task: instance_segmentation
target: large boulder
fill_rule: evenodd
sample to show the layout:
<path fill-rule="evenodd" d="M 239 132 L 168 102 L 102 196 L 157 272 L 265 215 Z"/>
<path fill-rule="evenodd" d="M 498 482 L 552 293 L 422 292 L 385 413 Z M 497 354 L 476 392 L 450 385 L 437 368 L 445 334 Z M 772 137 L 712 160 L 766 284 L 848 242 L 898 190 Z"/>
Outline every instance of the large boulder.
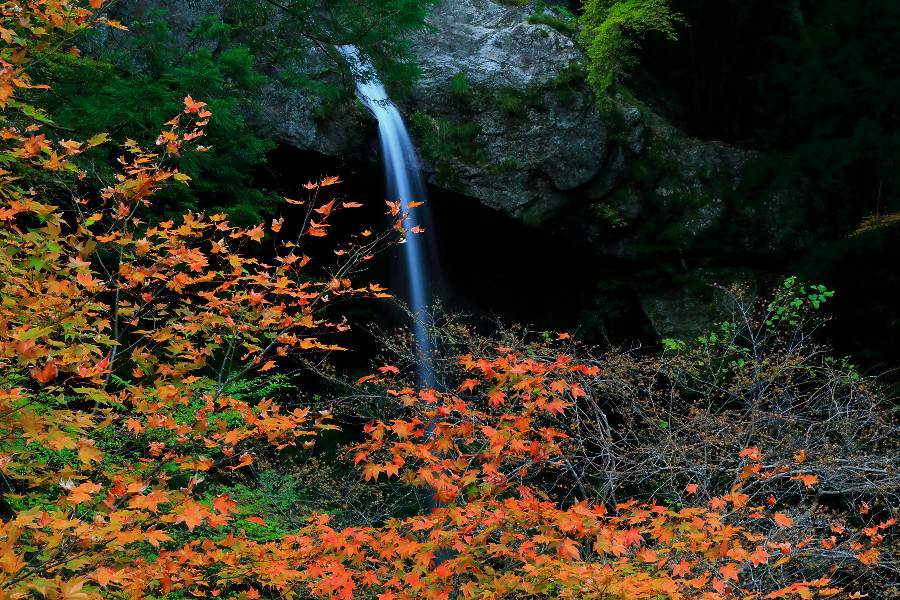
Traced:
<path fill-rule="evenodd" d="M 549 229 L 598 253 L 628 259 L 649 259 L 656 252 L 689 252 L 698 245 L 721 246 L 742 254 L 786 254 L 804 242 L 782 225 L 785 213 L 798 203 L 803 190 L 752 186 L 745 176 L 758 154 L 719 142 L 691 139 L 635 98 L 614 97 L 601 108 L 584 78 L 584 55 L 574 39 L 575 28 L 555 28 L 534 17 L 532 5 L 518 6 L 490 0 L 443 0 L 433 9 L 428 27 L 411 45 L 422 73 L 409 99 L 400 106 L 406 112 L 432 183 L 472 197 L 506 214 Z"/>
<path fill-rule="evenodd" d="M 540 218 L 561 208 L 570 200 L 570 193 L 597 177 L 604 165 L 609 146 L 607 125 L 597 110 L 593 95 L 577 74 L 584 56 L 572 38 L 546 25 L 529 22 L 527 9 L 485 0 L 441 1 L 429 17 L 429 27 L 412 45 L 422 73 L 407 109 L 425 119 L 425 124 L 412 120 L 434 183 L 473 196 L 492 207 L 516 217 Z M 447 129 L 452 137 L 453 127 L 478 132 L 473 140 L 478 152 L 441 153 L 447 144 L 431 149 L 428 137 Z"/>
<path fill-rule="evenodd" d="M 729 319 L 740 309 L 739 297 L 746 304 L 756 297 L 759 285 L 766 280 L 763 274 L 749 270 L 727 269 L 699 269 L 690 273 L 682 275 L 677 285 L 669 282 L 638 286 L 636 293 L 642 309 L 659 338 L 677 338 L 689 340 L 708 332 L 713 325 Z"/>
<path fill-rule="evenodd" d="M 493 209 L 561 234 L 595 252 L 623 258 L 640 258 L 659 249 L 684 251 L 727 230 L 730 248 L 751 253 L 784 253 L 800 243 L 781 226 L 784 211 L 797 203 L 798 190 L 766 190 L 744 203 L 744 172 L 756 155 L 725 144 L 690 139 L 633 98 L 612 98 L 602 111 L 583 77 L 584 55 L 574 39 L 575 23 L 557 28 L 544 24 L 553 20 L 535 18 L 532 2 L 521 6 L 490 0 L 439 0 L 411 48 L 421 74 L 410 93 L 397 103 L 407 118 L 431 184 L 476 198 Z M 290 64 L 261 65 L 271 71 L 289 66 L 309 79 L 346 89 L 345 102 L 327 107 L 313 91 L 275 77 L 260 97 L 261 133 L 282 144 L 359 161 L 378 161 L 375 123 L 352 95 L 353 76 L 336 50 L 315 46 L 284 59 Z M 113 10 L 126 23 L 159 8 L 168 9 L 175 38 L 189 44 L 188 32 L 208 15 L 222 14 L 223 3 L 212 0 L 120 0 Z M 266 36 L 277 30 L 280 12 L 275 9 Z"/>
<path fill-rule="evenodd" d="M 498 89 L 509 86 L 522 89 L 547 83 L 581 59 L 582 54 L 570 38 L 544 25 L 531 24 L 527 20 L 527 11 L 523 8 L 488 0 L 442 0 L 434 9 L 428 19 L 428 27 L 413 44 L 422 74 L 419 80 L 419 91 L 446 91 L 448 79 L 461 72 L 465 72 L 473 84 Z"/>

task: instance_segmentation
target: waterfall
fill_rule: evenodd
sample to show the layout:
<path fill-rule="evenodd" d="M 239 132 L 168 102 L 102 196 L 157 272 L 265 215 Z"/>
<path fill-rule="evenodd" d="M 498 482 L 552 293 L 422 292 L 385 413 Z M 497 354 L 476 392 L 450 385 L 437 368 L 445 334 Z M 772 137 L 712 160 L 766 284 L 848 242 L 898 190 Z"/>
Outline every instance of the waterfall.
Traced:
<path fill-rule="evenodd" d="M 425 187 L 418 158 L 401 115 L 391 100 L 369 61 L 353 46 L 340 46 L 339 50 L 353 68 L 358 96 L 378 121 L 380 141 L 383 157 L 387 193 L 390 200 L 401 202 L 402 213 L 410 213 L 405 223 L 407 232 L 404 253 L 409 289 L 409 303 L 414 316 L 414 338 L 419 359 L 418 370 L 419 384 L 424 387 L 433 387 L 432 345 L 426 324 L 430 299 L 426 258 L 421 234 L 411 233 L 420 223 L 416 210 L 409 210 L 410 201 L 426 201 Z"/>

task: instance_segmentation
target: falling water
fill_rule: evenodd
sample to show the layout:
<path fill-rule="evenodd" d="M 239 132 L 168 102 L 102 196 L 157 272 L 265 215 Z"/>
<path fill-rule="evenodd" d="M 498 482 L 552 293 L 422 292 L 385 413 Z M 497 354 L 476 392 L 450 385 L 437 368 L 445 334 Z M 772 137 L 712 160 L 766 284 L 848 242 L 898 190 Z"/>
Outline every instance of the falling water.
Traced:
<path fill-rule="evenodd" d="M 426 325 L 427 311 L 430 296 L 424 248 L 420 236 L 411 232 L 420 224 L 415 212 L 408 209 L 411 201 L 425 201 L 425 188 L 418 159 L 401 115 L 388 96 L 384 87 L 368 60 L 361 56 L 357 48 L 352 46 L 341 46 L 339 50 L 356 72 L 357 95 L 377 119 L 384 164 L 387 193 L 390 199 L 401 203 L 402 212 L 410 214 L 405 223 L 407 231 L 405 247 L 405 261 L 409 284 L 410 306 L 414 316 L 414 334 L 417 351 L 420 356 L 418 370 L 419 383 L 424 387 L 433 386 L 432 346 Z"/>

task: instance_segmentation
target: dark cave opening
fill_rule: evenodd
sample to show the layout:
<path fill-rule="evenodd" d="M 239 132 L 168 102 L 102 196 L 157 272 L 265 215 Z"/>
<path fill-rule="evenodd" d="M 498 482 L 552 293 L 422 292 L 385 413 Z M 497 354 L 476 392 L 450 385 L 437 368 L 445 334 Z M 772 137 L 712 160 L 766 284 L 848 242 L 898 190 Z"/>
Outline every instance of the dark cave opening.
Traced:
<path fill-rule="evenodd" d="M 430 226 L 428 233 L 431 268 L 431 284 L 437 301 L 446 309 L 463 312 L 489 328 L 498 323 L 527 325 L 536 330 L 577 332 L 583 340 L 604 345 L 654 343 L 652 329 L 639 304 L 633 287 L 632 266 L 629 262 L 596 257 L 584 248 L 492 209 L 472 198 L 429 185 Z M 290 195 L 308 180 L 336 174 L 342 177 L 341 194 L 368 206 L 357 218 L 385 226 L 383 176 L 379 165 L 354 162 L 280 145 L 270 156 L 266 172 L 259 175 L 262 186 Z M 371 277 L 386 282 L 402 298 L 406 293 L 401 252 L 393 251 L 380 259 L 373 269 Z"/>

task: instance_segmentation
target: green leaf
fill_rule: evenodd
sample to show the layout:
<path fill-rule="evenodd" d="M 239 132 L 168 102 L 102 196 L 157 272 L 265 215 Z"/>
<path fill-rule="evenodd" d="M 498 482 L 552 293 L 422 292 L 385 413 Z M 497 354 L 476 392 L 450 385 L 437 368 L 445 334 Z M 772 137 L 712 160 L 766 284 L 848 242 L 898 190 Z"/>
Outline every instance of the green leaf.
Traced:
<path fill-rule="evenodd" d="M 93 147 L 106 143 L 109 139 L 109 134 L 105 133 L 99 133 L 91 137 L 87 142 L 88 146 Z"/>
<path fill-rule="evenodd" d="M 51 333 L 55 330 L 55 326 L 49 326 L 45 327 L 37 328 L 30 329 L 18 336 L 18 339 L 24 341 L 33 340 Z"/>

